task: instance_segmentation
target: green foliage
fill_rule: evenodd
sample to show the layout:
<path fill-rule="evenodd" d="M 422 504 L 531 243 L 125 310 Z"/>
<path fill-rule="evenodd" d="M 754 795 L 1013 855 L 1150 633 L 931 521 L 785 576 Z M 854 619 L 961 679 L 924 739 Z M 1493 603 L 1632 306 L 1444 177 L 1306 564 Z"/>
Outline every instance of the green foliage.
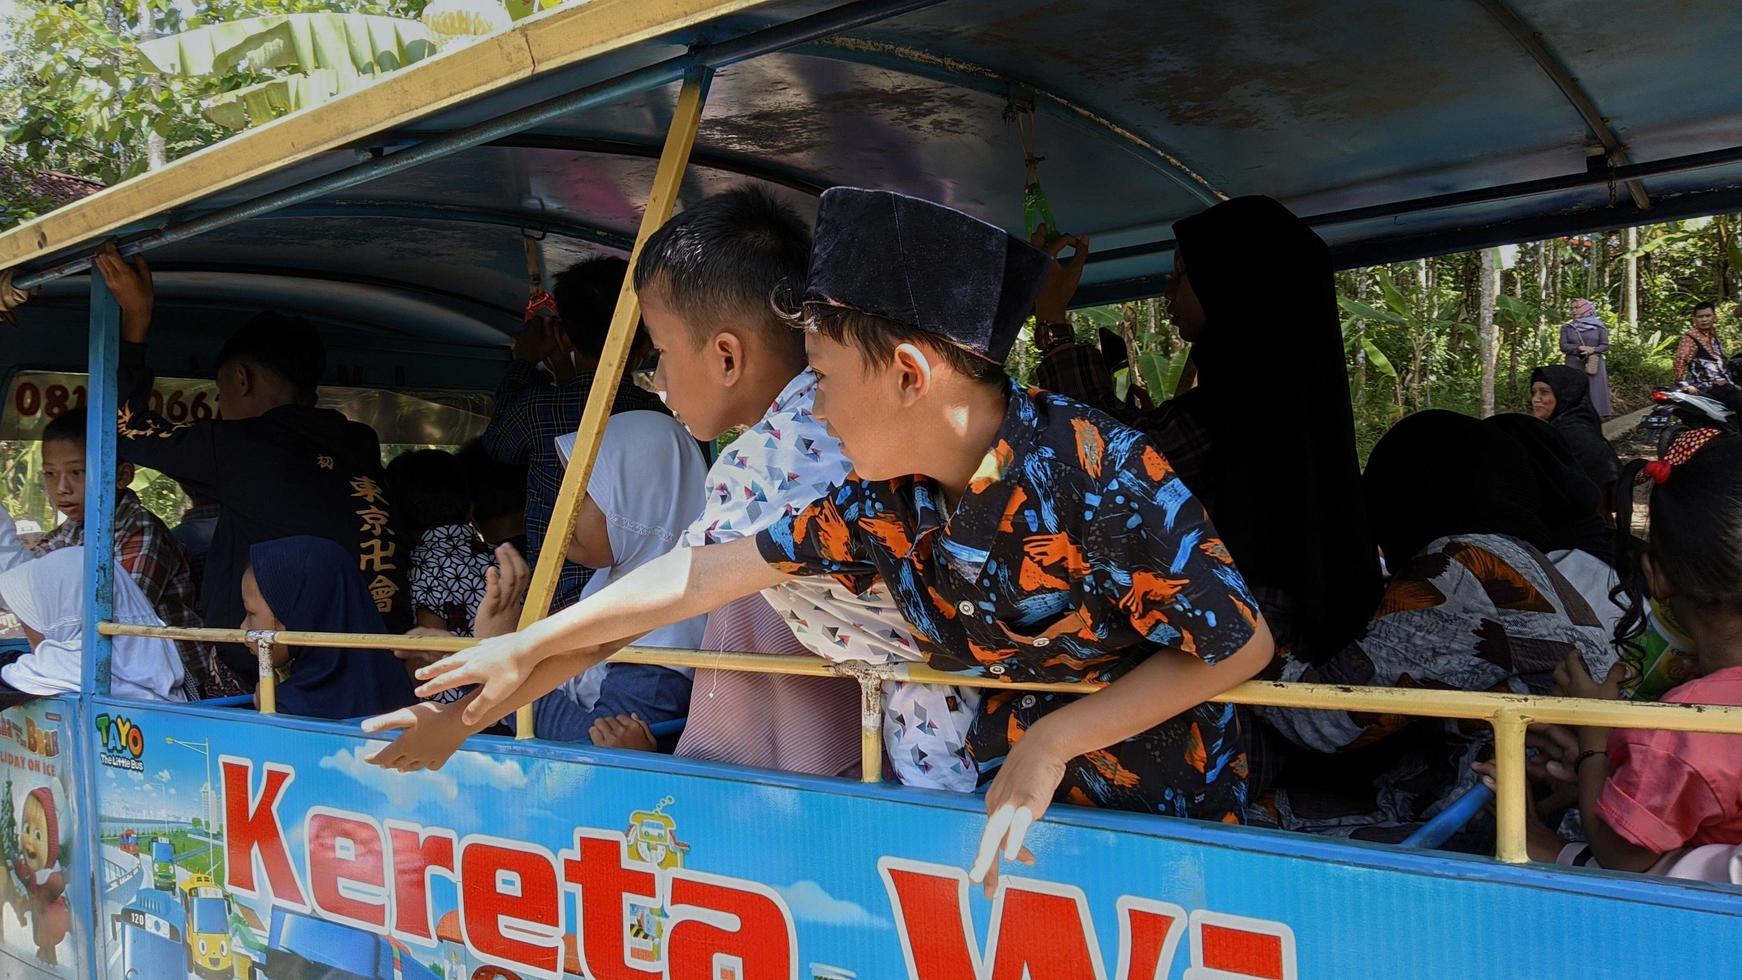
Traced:
<path fill-rule="evenodd" d="M 355 79 L 415 61 L 434 50 L 428 32 L 415 22 L 428 0 L 198 0 L 191 4 L 158 0 L 19 0 L 0 28 L 14 43 L 0 47 L 0 120 L 4 120 L 5 161 L 25 174 L 54 170 L 113 184 L 147 169 L 151 137 L 160 138 L 168 160 L 217 142 L 239 124 L 263 121 L 344 90 Z M 52 203 L 29 193 L 24 175 L 0 179 L 0 229 L 41 214 Z M 228 45 L 216 43 L 217 33 L 201 33 L 209 24 L 233 28 L 244 22 L 255 26 L 227 32 Z M 197 53 L 204 37 L 209 71 L 184 70 L 201 63 Z M 146 26 L 159 40 L 143 40 Z"/>
<path fill-rule="evenodd" d="M 228 129 L 238 129 L 310 106 L 365 85 L 376 76 L 433 55 L 437 49 L 429 31 L 416 21 L 358 14 L 310 13 L 253 18 L 209 26 L 140 43 L 136 47 L 141 58 L 158 73 L 182 78 L 237 77 L 268 73 L 282 76 L 212 95 L 206 99 L 206 116 Z"/>
<path fill-rule="evenodd" d="M 1610 350 L 1607 357 L 1607 365 L 1611 388 L 1632 391 L 1648 391 L 1671 380 L 1673 375 L 1673 355 L 1680 338 L 1680 332 L 1668 334 L 1660 330 L 1654 330 L 1644 336 L 1630 330 L 1612 330 Z"/>

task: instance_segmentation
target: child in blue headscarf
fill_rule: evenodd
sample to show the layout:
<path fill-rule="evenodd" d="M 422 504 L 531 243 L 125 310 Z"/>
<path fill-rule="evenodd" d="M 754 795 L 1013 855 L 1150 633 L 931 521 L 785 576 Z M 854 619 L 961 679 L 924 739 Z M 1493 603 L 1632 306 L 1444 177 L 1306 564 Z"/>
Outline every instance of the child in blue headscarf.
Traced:
<path fill-rule="evenodd" d="M 250 550 L 250 563 L 241 585 L 246 617 L 241 628 L 251 630 L 282 630 L 381 634 L 387 631 L 352 553 L 329 539 L 311 536 L 295 536 L 257 543 Z M 397 709 L 417 701 L 404 666 L 386 650 L 310 647 L 290 648 L 279 645 L 273 649 L 273 665 L 278 672 L 277 709 L 283 713 L 333 719 L 355 718 Z"/>

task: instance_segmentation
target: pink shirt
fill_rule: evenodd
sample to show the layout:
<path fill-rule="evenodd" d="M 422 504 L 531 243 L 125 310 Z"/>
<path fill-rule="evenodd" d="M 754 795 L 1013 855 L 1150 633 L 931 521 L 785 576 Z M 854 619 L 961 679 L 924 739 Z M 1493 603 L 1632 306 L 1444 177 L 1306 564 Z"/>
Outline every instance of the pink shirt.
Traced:
<path fill-rule="evenodd" d="M 1612 770 L 1598 800 L 1597 811 L 1608 826 L 1633 843 L 1660 854 L 1683 847 L 1714 843 L 1742 845 L 1742 735 L 1624 729 L 1612 732 L 1607 748 Z M 1693 680 L 1666 692 L 1663 702 L 1742 706 L 1742 667 L 1730 667 Z"/>

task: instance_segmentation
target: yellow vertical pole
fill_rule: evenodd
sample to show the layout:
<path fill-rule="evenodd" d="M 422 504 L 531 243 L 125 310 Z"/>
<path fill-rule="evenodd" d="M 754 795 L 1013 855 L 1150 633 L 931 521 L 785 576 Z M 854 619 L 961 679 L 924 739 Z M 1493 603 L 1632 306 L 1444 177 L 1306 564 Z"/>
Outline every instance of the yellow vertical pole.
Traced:
<path fill-rule="evenodd" d="M 631 275 L 625 277 L 596 374 L 579 423 L 577 439 L 562 482 L 519 625 L 522 630 L 548 614 L 578 510 L 589 479 L 642 313 Z M 687 72 L 678 97 L 637 237 L 629 258 L 631 273 L 645 241 L 670 217 L 674 209 L 698 128 L 713 70 L 699 66 Z M 526 705 L 516 715 L 517 739 L 534 738 L 532 708 Z"/>
<path fill-rule="evenodd" d="M 276 636 L 270 631 L 250 631 L 247 635 L 255 647 L 257 659 L 258 677 L 256 696 L 258 713 L 271 714 L 276 713 L 276 672 L 272 662 L 271 655 Z"/>
<path fill-rule="evenodd" d="M 1514 709 L 1501 709 L 1493 719 L 1496 778 L 1496 858 L 1502 862 L 1520 864 L 1529 861 L 1526 839 L 1526 808 L 1529 804 L 1525 768 L 1525 739 L 1527 720 Z"/>
<path fill-rule="evenodd" d="M 861 688 L 861 725 L 862 783 L 880 783 L 882 779 L 883 740 L 882 733 L 884 696 L 881 681 L 875 676 L 862 674 L 857 678 Z"/>

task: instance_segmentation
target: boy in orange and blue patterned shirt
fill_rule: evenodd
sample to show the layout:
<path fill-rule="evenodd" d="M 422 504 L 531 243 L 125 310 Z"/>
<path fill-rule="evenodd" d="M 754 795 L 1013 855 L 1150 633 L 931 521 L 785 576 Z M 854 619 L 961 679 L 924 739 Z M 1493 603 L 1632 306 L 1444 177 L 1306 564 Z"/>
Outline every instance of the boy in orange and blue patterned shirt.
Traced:
<path fill-rule="evenodd" d="M 1054 800 L 1240 823 L 1245 805 L 1246 743 L 1236 708 L 1205 702 L 1261 671 L 1275 651 L 1270 633 L 1201 505 L 1142 435 L 1068 399 L 1014 386 L 1000 366 L 1052 265 L 1045 253 L 961 212 L 886 192 L 836 188 L 823 194 L 801 315 L 810 365 L 820 378 L 814 413 L 841 441 L 855 471 L 835 490 L 749 539 L 671 552 L 569 611 L 421 670 L 424 695 L 470 683 L 481 685 L 467 718 L 505 711 L 548 661 L 586 657 L 586 650 L 711 608 L 798 575 L 827 575 L 856 592 L 882 577 L 934 668 L 1008 680 L 1088 681 L 1108 686 L 1084 698 L 1003 692 L 986 697 L 970 738 L 987 790 L 988 825 L 971 877 L 992 886 L 998 858 L 1032 860 L 1021 847 L 1028 828 Z"/>

